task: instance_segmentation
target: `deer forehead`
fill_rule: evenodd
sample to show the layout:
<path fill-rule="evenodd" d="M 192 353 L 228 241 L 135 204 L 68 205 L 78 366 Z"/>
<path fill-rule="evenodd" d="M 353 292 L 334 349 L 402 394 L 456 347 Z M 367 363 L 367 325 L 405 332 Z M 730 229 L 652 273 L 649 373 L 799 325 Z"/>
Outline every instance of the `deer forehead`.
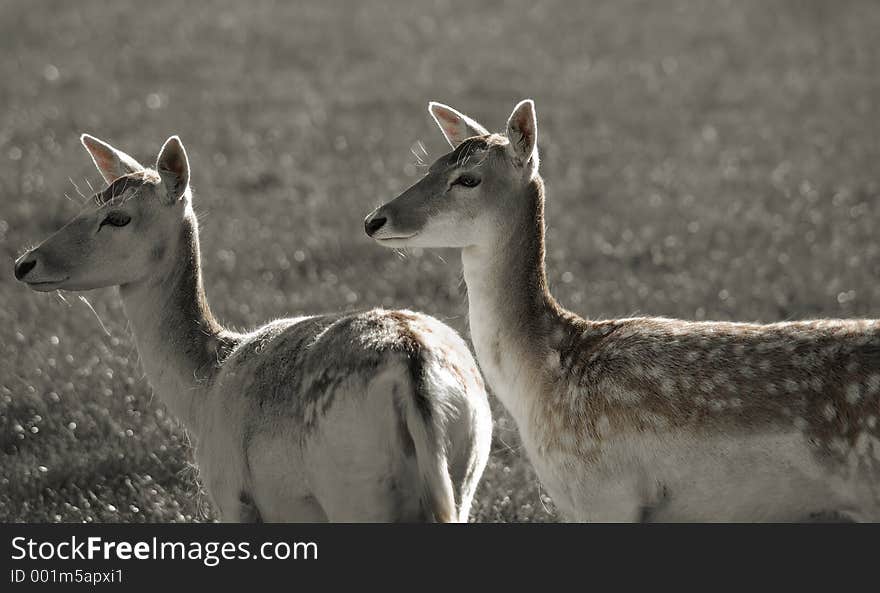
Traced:
<path fill-rule="evenodd" d="M 439 158 L 431 167 L 429 171 L 434 173 L 481 163 L 494 154 L 499 154 L 508 143 L 507 139 L 500 135 L 494 134 L 489 136 L 475 137 L 467 139 L 451 152 Z"/>
<path fill-rule="evenodd" d="M 159 174 L 149 169 L 117 178 L 104 189 L 94 195 L 94 201 L 97 206 L 102 206 L 116 202 L 121 199 L 125 200 L 140 194 L 142 190 L 154 187 L 159 183 Z"/>

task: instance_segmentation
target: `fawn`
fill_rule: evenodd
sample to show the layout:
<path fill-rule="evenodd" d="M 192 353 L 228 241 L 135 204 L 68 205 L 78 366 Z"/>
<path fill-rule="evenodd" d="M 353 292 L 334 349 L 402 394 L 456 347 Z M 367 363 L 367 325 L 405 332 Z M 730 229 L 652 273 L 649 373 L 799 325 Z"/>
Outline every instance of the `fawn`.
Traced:
<path fill-rule="evenodd" d="M 696 322 L 659 318 L 633 318 L 598 321 L 584 319 L 562 308 L 549 293 L 545 272 L 544 185 L 539 173 L 536 117 L 532 100 L 520 102 L 509 117 L 505 134 L 493 134 L 471 118 L 443 104 L 431 103 L 429 110 L 454 150 L 435 161 L 421 180 L 365 218 L 365 231 L 382 246 L 460 247 L 469 301 L 469 321 L 475 352 L 490 386 L 513 416 L 540 479 L 564 516 L 573 520 L 797 521 L 827 515 L 859 520 L 880 520 L 880 322 L 868 320 L 820 320 L 767 324 Z"/>
<path fill-rule="evenodd" d="M 82 141 L 108 185 L 69 223 L 15 262 L 15 276 L 36 291 L 83 290 L 117 285 L 131 324 L 142 364 L 153 389 L 192 434 L 201 478 L 223 521 L 466 521 L 474 492 L 488 457 L 492 425 L 484 384 L 466 344 L 452 329 L 431 317 L 405 310 L 334 314 L 276 320 L 244 335 L 229 331 L 216 322 L 206 300 L 200 265 L 197 219 L 193 212 L 187 153 L 176 135 L 165 141 L 153 170 L 147 169 L 128 155 L 91 136 L 83 134 Z"/>

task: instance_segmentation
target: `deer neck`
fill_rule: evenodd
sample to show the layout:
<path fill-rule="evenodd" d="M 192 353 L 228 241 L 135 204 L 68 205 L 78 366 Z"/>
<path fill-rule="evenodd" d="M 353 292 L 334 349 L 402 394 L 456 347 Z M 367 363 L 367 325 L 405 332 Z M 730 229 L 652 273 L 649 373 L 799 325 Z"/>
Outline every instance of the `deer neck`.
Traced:
<path fill-rule="evenodd" d="M 475 349 L 482 368 L 497 395 L 515 416 L 524 402 L 518 393 L 538 393 L 528 382 L 542 375 L 541 369 L 551 355 L 555 335 L 559 334 L 564 321 L 562 311 L 548 290 L 545 269 L 543 181 L 537 176 L 526 185 L 522 196 L 511 196 L 512 203 L 518 204 L 518 211 L 507 220 L 507 225 L 490 244 L 468 247 L 462 250 L 463 271 L 468 290 L 470 329 Z"/>
<path fill-rule="evenodd" d="M 223 358 L 233 344 L 234 335 L 224 329 L 214 318 L 207 303 L 201 276 L 197 221 L 190 212 L 186 217 L 175 249 L 170 249 L 161 262 L 162 272 L 141 281 L 121 286 L 120 291 L 127 316 L 131 324 L 143 368 L 154 391 L 195 437 L 199 435 L 205 398 Z"/>

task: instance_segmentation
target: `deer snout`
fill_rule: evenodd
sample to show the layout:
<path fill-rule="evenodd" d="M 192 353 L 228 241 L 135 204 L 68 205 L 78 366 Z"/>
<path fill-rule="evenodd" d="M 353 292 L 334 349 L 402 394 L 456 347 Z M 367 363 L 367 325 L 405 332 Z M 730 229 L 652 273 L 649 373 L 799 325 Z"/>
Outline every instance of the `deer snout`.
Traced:
<path fill-rule="evenodd" d="M 31 251 L 18 258 L 14 265 L 14 274 L 16 279 L 20 281 L 24 281 L 27 275 L 37 264 L 37 256 Z"/>
<path fill-rule="evenodd" d="M 386 216 L 380 214 L 381 209 L 377 209 L 370 214 L 365 218 L 364 225 L 366 234 L 371 237 L 383 227 L 388 220 Z"/>

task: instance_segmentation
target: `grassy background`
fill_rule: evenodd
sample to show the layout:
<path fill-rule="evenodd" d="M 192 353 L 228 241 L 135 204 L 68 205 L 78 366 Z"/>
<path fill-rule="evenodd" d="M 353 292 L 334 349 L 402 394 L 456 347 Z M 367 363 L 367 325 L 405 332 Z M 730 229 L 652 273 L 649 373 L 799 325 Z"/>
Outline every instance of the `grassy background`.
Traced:
<path fill-rule="evenodd" d="M 0 253 L 8 268 L 0 276 L 0 521 L 178 521 L 211 519 L 199 494 L 184 433 L 150 395 L 114 288 L 87 295 L 110 334 L 76 296 L 36 295 L 12 280 L 12 258 L 62 224 L 77 208 L 76 190 L 100 180 L 77 137 L 88 130 L 150 163 L 167 135 L 180 134 L 190 153 L 209 298 L 218 317 L 240 329 L 277 316 L 380 305 L 424 310 L 466 332 L 464 293 L 454 253 L 413 251 L 404 259 L 371 243 L 362 231 L 362 216 L 412 183 L 420 175 L 410 148 L 421 139 L 433 158 L 446 149 L 425 110 L 428 99 L 456 105 L 490 127 L 500 128 L 518 98 L 534 97 L 538 110 L 543 172 L 548 185 L 549 277 L 561 302 L 593 318 L 641 313 L 682 317 L 772 321 L 809 316 L 878 316 L 880 248 L 876 227 L 880 211 L 880 6 L 874 1 L 689 1 L 345 2 L 151 2 L 70 2 L 0 1 Z M 496 404 L 498 427 L 492 457 L 474 506 L 474 521 L 542 521 L 556 518 L 519 448 L 515 429 Z"/>

